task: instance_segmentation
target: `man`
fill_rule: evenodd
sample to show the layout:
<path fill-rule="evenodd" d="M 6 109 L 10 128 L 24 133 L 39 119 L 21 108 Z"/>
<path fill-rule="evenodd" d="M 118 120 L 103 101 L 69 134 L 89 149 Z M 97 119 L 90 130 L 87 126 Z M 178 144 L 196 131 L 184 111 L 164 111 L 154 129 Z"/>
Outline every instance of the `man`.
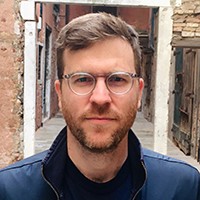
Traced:
<path fill-rule="evenodd" d="M 67 125 L 60 133 L 49 150 L 19 162 L 2 170 L 0 174 L 0 200 L 106 200 L 199 200 L 200 182 L 199 174 L 197 170 L 185 163 L 141 148 L 138 140 L 130 129 L 133 123 L 140 104 L 144 84 L 140 74 L 140 64 L 141 56 L 137 33 L 133 28 L 120 19 L 105 13 L 89 14 L 75 19 L 63 28 L 57 40 L 57 63 L 59 80 L 55 81 L 55 87 L 59 100 L 59 105 Z"/>

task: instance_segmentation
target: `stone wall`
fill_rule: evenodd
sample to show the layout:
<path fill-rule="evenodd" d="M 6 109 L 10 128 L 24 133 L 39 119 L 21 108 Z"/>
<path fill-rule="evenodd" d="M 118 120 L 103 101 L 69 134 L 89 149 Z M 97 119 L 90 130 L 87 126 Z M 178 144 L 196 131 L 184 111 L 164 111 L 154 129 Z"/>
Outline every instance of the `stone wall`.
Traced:
<path fill-rule="evenodd" d="M 174 10 L 173 21 L 174 19 L 173 27 L 174 35 L 173 39 L 178 39 L 195 37 L 198 38 L 200 37 L 200 1 L 198 0 L 182 0 L 182 4 L 180 7 L 176 7 Z"/>
<path fill-rule="evenodd" d="M 23 32 L 24 28 L 19 12 L 19 0 L 0 0 L 0 63 L 0 168 L 5 166 L 18 160 L 22 158 L 22 135 L 21 137 L 22 129 L 22 121 L 23 113 L 22 109 L 23 85 L 23 49 L 24 43 Z"/>

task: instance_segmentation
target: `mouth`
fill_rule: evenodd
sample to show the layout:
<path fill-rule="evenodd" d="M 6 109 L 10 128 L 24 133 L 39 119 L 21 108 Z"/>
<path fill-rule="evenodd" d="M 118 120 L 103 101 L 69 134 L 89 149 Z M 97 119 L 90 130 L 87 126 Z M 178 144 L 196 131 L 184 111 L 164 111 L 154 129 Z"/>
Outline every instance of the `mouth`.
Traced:
<path fill-rule="evenodd" d="M 91 123 L 96 124 L 107 124 L 112 122 L 116 120 L 117 119 L 106 117 L 88 117 L 85 119 Z"/>

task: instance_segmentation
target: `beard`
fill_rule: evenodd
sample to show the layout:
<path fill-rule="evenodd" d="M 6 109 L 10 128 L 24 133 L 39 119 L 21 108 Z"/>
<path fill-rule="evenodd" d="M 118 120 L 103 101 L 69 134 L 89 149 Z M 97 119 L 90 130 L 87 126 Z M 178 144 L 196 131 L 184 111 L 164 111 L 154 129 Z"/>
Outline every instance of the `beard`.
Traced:
<path fill-rule="evenodd" d="M 121 116 L 116 112 L 110 109 L 110 105 L 104 104 L 106 105 L 102 105 L 92 104 L 91 109 L 84 113 L 76 119 L 73 115 L 74 112 L 63 102 L 62 101 L 63 115 L 64 117 L 67 125 L 71 133 L 84 149 L 92 153 L 100 154 L 113 152 L 118 146 L 128 133 L 128 132 L 132 125 L 135 119 L 137 111 L 137 107 L 136 105 L 132 105 L 130 106 L 126 109 L 127 113 L 126 114 L 125 112 L 123 116 Z M 94 134 L 102 134 L 106 132 L 110 132 L 109 138 L 102 142 L 98 142 L 96 138 L 96 140 L 91 140 L 88 136 L 87 131 L 82 125 L 88 116 L 94 116 L 95 114 L 99 116 L 108 116 L 115 119 L 117 124 L 117 128 L 108 127 L 110 126 L 94 125 L 89 125 L 90 127 L 89 128 L 93 130 Z"/>

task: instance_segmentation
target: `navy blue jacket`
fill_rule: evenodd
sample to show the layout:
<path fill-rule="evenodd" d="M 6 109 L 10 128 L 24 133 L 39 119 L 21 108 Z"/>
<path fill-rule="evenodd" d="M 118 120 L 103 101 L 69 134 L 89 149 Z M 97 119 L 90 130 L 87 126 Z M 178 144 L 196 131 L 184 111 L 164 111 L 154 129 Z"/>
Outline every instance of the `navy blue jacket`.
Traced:
<path fill-rule="evenodd" d="M 137 189 L 133 199 L 136 200 L 200 200 L 200 174 L 195 168 L 181 161 L 179 161 L 145 149 L 141 149 L 140 143 L 134 134 L 130 129 L 129 136 L 129 156 L 133 152 L 134 156 L 133 171 L 136 176 L 134 177 Z M 1 170 L 0 171 L 0 200 L 63 200 L 63 174 L 65 173 L 66 153 L 66 127 L 60 133 L 49 150 L 20 161 Z"/>

